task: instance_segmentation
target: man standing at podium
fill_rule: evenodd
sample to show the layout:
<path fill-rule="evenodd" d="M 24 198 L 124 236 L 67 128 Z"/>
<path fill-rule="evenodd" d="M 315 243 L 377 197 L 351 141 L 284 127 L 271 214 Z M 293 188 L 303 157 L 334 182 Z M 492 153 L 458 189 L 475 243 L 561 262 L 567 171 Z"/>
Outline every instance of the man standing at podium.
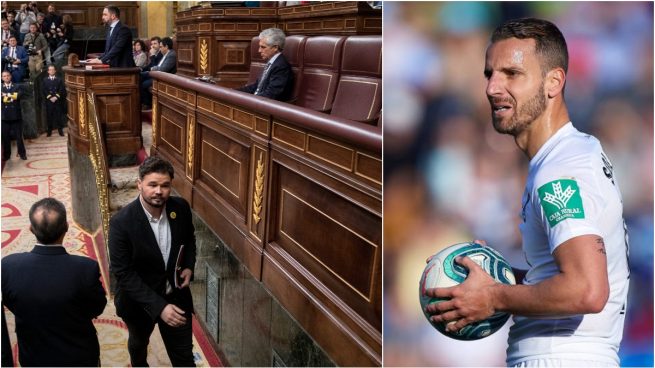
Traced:
<path fill-rule="evenodd" d="M 102 56 L 98 58 L 88 60 L 89 63 L 96 64 L 107 64 L 113 67 L 135 67 L 132 50 L 132 35 L 131 30 L 120 21 L 120 11 L 118 7 L 110 5 L 103 9 L 102 18 L 103 22 L 108 26 L 108 30 L 106 38 L 105 50 Z"/>

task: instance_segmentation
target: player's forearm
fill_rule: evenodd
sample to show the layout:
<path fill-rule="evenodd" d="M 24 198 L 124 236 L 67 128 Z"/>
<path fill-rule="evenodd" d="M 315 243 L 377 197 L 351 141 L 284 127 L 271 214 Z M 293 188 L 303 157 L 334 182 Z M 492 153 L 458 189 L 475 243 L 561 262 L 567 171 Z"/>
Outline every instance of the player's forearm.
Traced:
<path fill-rule="evenodd" d="M 608 297 L 608 290 L 603 285 L 592 280 L 577 279 L 571 275 L 561 273 L 537 284 L 531 285 L 505 285 L 499 284 L 494 287 L 492 291 L 495 309 L 513 314 L 527 316 L 551 316 L 577 314 L 598 313 L 603 309 Z"/>

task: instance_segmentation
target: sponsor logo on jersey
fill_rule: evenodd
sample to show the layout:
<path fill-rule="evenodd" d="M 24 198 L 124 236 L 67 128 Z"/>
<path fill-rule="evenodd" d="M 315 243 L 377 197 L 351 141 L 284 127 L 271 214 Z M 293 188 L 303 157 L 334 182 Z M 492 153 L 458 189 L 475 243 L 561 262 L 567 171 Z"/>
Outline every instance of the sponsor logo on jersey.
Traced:
<path fill-rule="evenodd" d="M 581 219 L 585 218 L 583 206 L 579 188 L 575 179 L 560 179 L 545 184 L 538 189 L 538 192 L 541 204 L 550 226 L 553 227 L 563 220 L 571 218 L 574 219 L 576 218 Z"/>

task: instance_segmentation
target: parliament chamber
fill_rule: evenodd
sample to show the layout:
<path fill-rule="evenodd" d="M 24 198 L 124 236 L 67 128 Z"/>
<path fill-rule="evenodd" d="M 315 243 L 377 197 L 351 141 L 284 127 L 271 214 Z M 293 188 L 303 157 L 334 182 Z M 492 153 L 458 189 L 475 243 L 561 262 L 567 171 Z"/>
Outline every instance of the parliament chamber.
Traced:
<path fill-rule="evenodd" d="M 151 154 L 170 160 L 176 170 L 172 188 L 189 202 L 194 214 L 198 252 L 192 287 L 196 317 L 225 366 L 381 366 L 382 356 L 382 11 L 364 2 L 314 2 L 288 6 L 274 2 L 250 7 L 241 2 L 185 2 L 197 5 L 184 8 L 176 1 L 173 22 L 175 47 L 178 56 L 177 73 L 152 72 Z M 139 118 L 138 74 L 131 70 L 85 70 L 72 66 L 65 68 L 68 93 L 69 161 L 79 175 L 71 180 L 76 221 L 103 226 L 107 241 L 108 207 L 108 165 L 113 165 L 112 156 L 136 153 L 143 141 Z M 256 80 L 265 66 L 258 52 L 260 31 L 273 27 L 282 29 L 287 36 L 283 54 L 291 65 L 295 79 L 292 101 L 280 102 L 233 89 Z M 142 14 L 147 2 L 125 2 L 129 25 L 142 40 L 152 36 L 139 19 L 154 20 Z M 85 39 L 76 48 L 80 55 L 96 51 L 92 43 Z M 79 10 L 77 18 L 82 29 L 86 13 L 97 20 L 97 10 Z M 89 187 L 97 188 L 92 211 L 86 204 Z M 74 6 L 73 2 L 62 2 L 61 11 Z M 85 172 L 83 161 L 92 163 Z"/>

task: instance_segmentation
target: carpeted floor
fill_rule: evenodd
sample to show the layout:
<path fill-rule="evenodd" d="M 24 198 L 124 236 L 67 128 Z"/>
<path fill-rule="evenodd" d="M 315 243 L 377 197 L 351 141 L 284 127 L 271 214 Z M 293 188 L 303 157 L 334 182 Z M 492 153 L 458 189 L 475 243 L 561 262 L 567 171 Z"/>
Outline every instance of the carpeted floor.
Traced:
<path fill-rule="evenodd" d="M 30 232 L 28 214 L 30 206 L 39 199 L 48 196 L 57 198 L 68 207 L 70 227 L 63 244 L 69 253 L 86 256 L 97 260 L 98 251 L 95 239 L 96 234 L 88 234 L 72 220 L 70 184 L 67 150 L 67 137 L 42 135 L 31 142 L 25 141 L 28 159 L 24 161 L 15 157 L 16 151 L 15 142 L 12 148 L 13 157 L 3 165 L 1 186 L 2 231 L 1 255 L 30 251 L 36 241 Z M 94 322 L 97 330 L 101 348 L 101 361 L 103 366 L 129 366 L 129 355 L 127 351 L 127 330 L 121 319 L 116 316 L 113 300 L 110 299 L 103 313 Z M 137 197 L 135 182 L 138 171 L 136 167 L 111 170 L 112 181 L 118 189 L 112 193 L 111 208 L 116 209 Z M 194 358 L 197 366 L 220 366 L 220 362 L 194 316 L 193 324 L 194 338 Z M 149 348 L 148 361 L 151 366 L 171 366 L 158 330 L 155 328 Z M 17 349 L 13 314 L 6 310 L 14 356 L 17 357 Z M 147 152 L 149 152 L 150 128 L 149 124 L 143 124 L 143 134 Z M 109 276 L 102 274 L 103 280 Z"/>

